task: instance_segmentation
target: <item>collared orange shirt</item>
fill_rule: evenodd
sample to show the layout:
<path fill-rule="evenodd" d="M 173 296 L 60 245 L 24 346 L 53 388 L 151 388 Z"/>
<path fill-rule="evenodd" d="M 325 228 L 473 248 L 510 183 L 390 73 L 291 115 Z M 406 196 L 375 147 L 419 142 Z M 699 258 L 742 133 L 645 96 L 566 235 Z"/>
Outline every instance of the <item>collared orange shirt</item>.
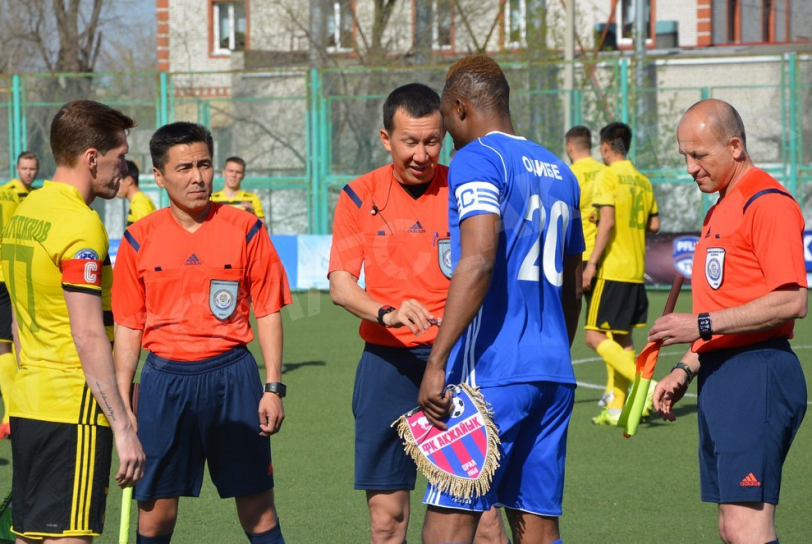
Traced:
<path fill-rule="evenodd" d="M 782 286 L 788 285 L 807 286 L 803 246 L 804 220 L 799 206 L 786 189 L 764 171 L 753 167 L 739 181 L 735 186 L 708 211 L 695 252 L 692 273 L 693 307 L 695 313 L 709 312 L 739 306 L 764 296 Z M 743 334 L 715 335 L 710 341 L 698 340 L 693 344 L 693 351 L 700 353 L 717 349 L 744 346 L 775 337 L 793 338 L 794 320 L 766 331 Z"/>
<path fill-rule="evenodd" d="M 132 329 L 143 330 L 142 347 L 162 357 L 178 361 L 196 361 L 223 353 L 254 340 L 248 317 L 251 305 L 257 318 L 276 312 L 291 302 L 286 273 L 262 223 L 253 215 L 226 205 L 212 203 L 210 214 L 201 227 L 192 234 L 178 224 L 167 207 L 138 221 L 126 230 L 117 255 L 113 286 L 113 314 L 115 322 Z"/>
<path fill-rule="evenodd" d="M 416 299 L 436 316 L 442 317 L 450 281 L 450 249 L 448 227 L 448 203 L 447 166 L 438 165 L 435 176 L 426 192 L 415 200 L 394 178 L 391 163 L 356 179 L 342 189 L 335 211 L 333 229 L 333 238 L 328 275 L 337 270 L 346 271 L 359 279 L 363 266 L 366 292 L 378 302 L 398 307 L 407 299 Z M 393 347 L 411 347 L 433 344 L 438 328 L 432 327 L 418 338 L 407 327 L 389 328 L 364 320 L 360 327 L 360 336 L 369 343 Z"/>

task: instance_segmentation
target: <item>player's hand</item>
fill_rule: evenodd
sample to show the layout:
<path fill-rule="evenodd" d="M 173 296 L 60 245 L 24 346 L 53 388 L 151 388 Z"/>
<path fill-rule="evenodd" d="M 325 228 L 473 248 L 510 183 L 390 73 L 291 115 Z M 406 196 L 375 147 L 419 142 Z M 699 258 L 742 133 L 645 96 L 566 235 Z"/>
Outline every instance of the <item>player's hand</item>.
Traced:
<path fill-rule="evenodd" d="M 256 215 L 254 208 L 252 204 L 248 202 L 246 202 L 242 204 L 243 209 L 255 215 Z"/>
<path fill-rule="evenodd" d="M 435 426 L 443 430 L 447 428 L 442 419 L 450 414 L 451 406 L 451 392 L 445 390 L 445 372 L 442 368 L 442 366 L 428 365 L 424 374 L 419 393 L 418 402 L 419 406 L 423 409 L 424 413 L 430 422 Z"/>
<path fill-rule="evenodd" d="M 430 321 L 437 319 L 427 308 L 415 299 L 410 299 L 404 301 L 396 311 L 386 314 L 383 318 L 384 323 L 389 327 L 393 328 L 406 327 L 416 336 L 426 332 L 432 325 Z"/>
<path fill-rule="evenodd" d="M 273 393 L 264 393 L 259 405 L 259 424 L 261 431 L 260 436 L 269 436 L 280 431 L 285 415 L 282 400 L 279 396 Z"/>
<path fill-rule="evenodd" d="M 134 428 L 130 427 L 114 433 L 115 443 L 120 462 L 119 469 L 115 478 L 118 485 L 123 488 L 131 486 L 143 477 L 144 473 L 145 455 Z"/>
<path fill-rule="evenodd" d="M 648 338 L 649 342 L 657 341 L 661 340 L 663 346 L 671 345 L 681 343 L 690 343 L 700 338 L 699 333 L 696 314 L 676 313 L 671 313 L 657 319 L 649 331 Z"/>
<path fill-rule="evenodd" d="M 597 216 L 595 212 L 593 211 L 588 217 L 588 222 L 592 223 L 593 224 L 597 224 Z"/>
<path fill-rule="evenodd" d="M 592 284 L 596 274 L 596 265 L 592 263 L 588 262 L 584 268 L 583 271 L 582 283 L 584 291 L 590 291 L 592 288 Z"/>
<path fill-rule="evenodd" d="M 682 369 L 676 369 L 659 382 L 656 387 L 653 396 L 653 404 L 655 408 L 664 420 L 675 421 L 676 417 L 672 410 L 674 405 L 683 397 L 687 390 L 689 385 L 687 374 Z"/>

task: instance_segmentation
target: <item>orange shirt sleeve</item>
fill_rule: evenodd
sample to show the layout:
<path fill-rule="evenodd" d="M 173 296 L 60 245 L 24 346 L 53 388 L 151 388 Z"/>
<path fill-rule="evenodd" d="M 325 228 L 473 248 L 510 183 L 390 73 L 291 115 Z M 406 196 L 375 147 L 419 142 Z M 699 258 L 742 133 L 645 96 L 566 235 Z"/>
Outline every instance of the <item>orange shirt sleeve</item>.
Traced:
<path fill-rule="evenodd" d="M 250 282 L 249 291 L 251 298 L 255 317 L 260 318 L 279 311 L 283 307 L 292 302 L 287 276 L 281 261 L 274 247 L 266 230 L 259 221 L 257 221 L 258 229 L 248 242 L 248 268 L 247 275 Z"/>
<path fill-rule="evenodd" d="M 784 285 L 794 284 L 803 287 L 807 286 L 803 244 L 804 221 L 797 203 L 791 198 L 782 194 L 770 194 L 758 198 L 746 212 L 753 214 L 750 234 L 753 251 L 764 274 L 768 289 L 772 291 Z"/>
<path fill-rule="evenodd" d="M 125 232 L 120 244 L 114 268 L 114 278 L 112 290 L 112 308 L 115 323 L 119 324 L 134 330 L 143 330 L 146 318 L 145 287 L 137 272 L 136 259 L 137 253 L 130 241 L 129 232 Z"/>
<path fill-rule="evenodd" d="M 364 259 L 364 235 L 358 220 L 361 204 L 361 200 L 348 184 L 341 193 L 334 214 L 333 235 L 328 272 L 328 278 L 330 273 L 337 270 L 349 272 L 358 279 Z"/>

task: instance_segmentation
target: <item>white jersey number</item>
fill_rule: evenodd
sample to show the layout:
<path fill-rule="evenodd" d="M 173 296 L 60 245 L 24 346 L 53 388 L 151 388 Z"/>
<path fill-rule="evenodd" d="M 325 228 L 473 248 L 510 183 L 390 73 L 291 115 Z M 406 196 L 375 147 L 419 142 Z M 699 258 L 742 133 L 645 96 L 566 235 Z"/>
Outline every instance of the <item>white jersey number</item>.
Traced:
<path fill-rule="evenodd" d="M 565 232 L 569 223 L 569 209 L 563 201 L 556 201 L 552 206 L 549 227 L 545 236 L 542 260 L 544 275 L 548 282 L 557 287 L 563 285 L 563 271 L 557 270 L 555 261 L 559 239 L 559 219 L 561 219 L 564 226 Z M 531 195 L 528 209 L 524 219 L 531 222 L 536 211 L 540 211 L 540 228 L 539 237 L 530 249 L 523 261 L 518 274 L 518 280 L 540 282 L 540 267 L 536 263 L 539 257 L 541 242 L 541 235 L 546 219 L 546 210 L 542 205 L 540 195 Z"/>

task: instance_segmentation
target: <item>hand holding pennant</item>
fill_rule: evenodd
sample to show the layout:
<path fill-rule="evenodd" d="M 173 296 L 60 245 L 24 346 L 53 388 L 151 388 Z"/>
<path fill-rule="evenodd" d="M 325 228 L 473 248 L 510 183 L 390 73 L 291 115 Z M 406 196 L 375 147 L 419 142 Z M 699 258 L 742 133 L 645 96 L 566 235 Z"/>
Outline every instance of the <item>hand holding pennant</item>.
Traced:
<path fill-rule="evenodd" d="M 122 497 L 120 521 L 119 534 L 119 544 L 127 544 L 129 539 L 130 522 L 133 487 L 129 486 L 122 489 Z M 131 404 L 133 414 L 137 414 L 138 406 L 140 383 L 134 383 L 131 395 Z"/>
<path fill-rule="evenodd" d="M 618 426 L 624 427 L 624 437 L 629 438 L 636 433 L 646 401 L 649 388 L 661 347 L 662 341 L 649 342 L 637 357 L 635 380 L 618 421 Z M 673 313 L 684 279 L 683 275 L 677 274 L 673 283 L 662 315 Z"/>

